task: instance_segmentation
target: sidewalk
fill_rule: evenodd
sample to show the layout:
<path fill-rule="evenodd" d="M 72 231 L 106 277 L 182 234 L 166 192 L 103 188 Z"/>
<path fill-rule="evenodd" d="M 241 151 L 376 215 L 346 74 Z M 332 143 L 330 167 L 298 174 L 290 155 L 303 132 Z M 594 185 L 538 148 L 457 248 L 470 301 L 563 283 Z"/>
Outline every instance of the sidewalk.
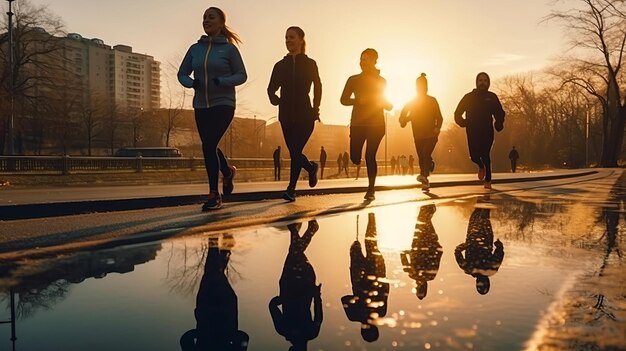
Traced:
<path fill-rule="evenodd" d="M 203 203 L 208 190 L 206 184 L 157 185 L 72 187 L 37 189 L 22 189 L 0 188 L 0 220 L 27 219 L 100 212 L 117 211 L 196 204 Z M 238 202 L 280 198 L 287 185 L 287 181 L 273 182 L 256 182 L 238 183 L 235 179 L 235 193 L 224 197 L 224 202 Z M 363 177 L 357 180 L 351 179 L 338 179 L 320 180 L 316 188 L 309 188 L 306 180 L 299 182 L 297 188 L 298 196 L 365 192 L 367 187 L 367 178 Z M 575 170 L 559 170 L 530 173 L 495 173 L 493 183 L 495 184 L 577 177 L 597 173 L 589 168 Z M 432 188 L 465 185 L 481 185 L 474 174 L 436 174 L 430 177 Z M 377 179 L 376 191 L 417 188 L 418 184 L 413 176 L 382 176 Z"/>

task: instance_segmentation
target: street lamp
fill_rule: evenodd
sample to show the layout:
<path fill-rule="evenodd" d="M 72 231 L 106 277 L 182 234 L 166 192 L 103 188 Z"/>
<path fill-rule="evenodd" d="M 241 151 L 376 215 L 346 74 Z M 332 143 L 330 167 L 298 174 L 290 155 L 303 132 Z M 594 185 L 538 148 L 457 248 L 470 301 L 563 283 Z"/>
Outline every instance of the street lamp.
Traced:
<path fill-rule="evenodd" d="M 9 5 L 8 12 L 7 11 L 8 19 L 9 50 L 9 76 L 8 74 L 9 82 L 10 108 L 10 113 L 8 131 L 8 139 L 9 145 L 8 152 L 10 156 L 14 156 L 14 78 L 13 74 L 14 68 L 14 56 L 13 31 L 12 18 L 13 14 L 11 5 L 14 0 L 7 0 Z"/>

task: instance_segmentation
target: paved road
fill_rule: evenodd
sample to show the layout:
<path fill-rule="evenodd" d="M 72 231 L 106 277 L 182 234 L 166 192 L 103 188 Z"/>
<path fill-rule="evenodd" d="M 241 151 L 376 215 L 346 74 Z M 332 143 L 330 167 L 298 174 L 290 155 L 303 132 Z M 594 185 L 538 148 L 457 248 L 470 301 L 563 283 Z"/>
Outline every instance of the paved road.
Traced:
<path fill-rule="evenodd" d="M 398 186 L 385 191 L 377 191 L 375 200 L 369 204 L 363 201 L 363 191 L 353 192 L 357 187 L 351 189 L 335 188 L 323 195 L 299 197 L 296 202 L 288 203 L 278 198 L 260 198 L 254 201 L 228 201 L 221 210 L 207 213 L 200 212 L 198 204 L 182 204 L 178 202 L 158 207 L 146 206 L 142 209 L 120 210 L 125 204 L 144 200 L 140 199 L 107 201 L 111 205 L 118 204 L 114 211 L 31 219 L 18 219 L 3 221 L 0 227 L 0 260 L 29 254 L 33 252 L 41 253 L 71 250 L 81 247 L 114 246 L 123 243 L 147 241 L 181 235 L 199 234 L 214 231 L 232 230 L 238 228 L 292 220 L 304 217 L 329 215 L 369 207 L 416 201 L 446 201 L 495 192 L 514 192 L 540 188 L 553 189 L 558 194 L 561 185 L 589 182 L 593 180 L 616 178 L 623 170 L 595 170 L 591 172 L 571 171 L 553 175 L 558 177 L 550 179 L 538 175 L 522 178 L 512 178 L 510 183 L 497 183 L 491 192 L 469 180 L 465 183 L 460 179 L 447 185 L 442 181 L 427 194 L 413 187 Z M 53 208 L 72 207 L 65 204 L 47 204 Z M 37 209 L 46 204 L 25 205 Z M 144 205 L 153 205 L 156 200 L 147 200 Z"/>
<path fill-rule="evenodd" d="M 171 185 L 155 184 L 136 186 L 102 186 L 22 189 L 0 188 L 0 220 L 35 218 L 97 212 L 162 207 L 202 203 L 207 190 L 206 184 L 183 184 Z M 224 202 L 256 201 L 264 199 L 276 199 L 287 186 L 286 180 L 279 182 L 258 182 L 236 183 L 235 193 L 225 198 Z M 342 193 L 365 192 L 367 185 L 367 178 L 355 179 L 341 179 L 321 180 L 315 188 L 309 188 L 307 182 L 303 181 L 298 184 L 298 195 L 320 195 L 334 193 Z M 597 170 L 582 169 L 578 170 L 564 170 L 527 173 L 512 173 L 494 174 L 494 184 L 523 181 L 575 177 L 595 172 Z M 480 184 L 473 174 L 443 174 L 431 176 L 431 186 L 436 187 Z M 414 176 L 384 176 L 377 179 L 377 190 L 403 189 L 417 187 Z"/>

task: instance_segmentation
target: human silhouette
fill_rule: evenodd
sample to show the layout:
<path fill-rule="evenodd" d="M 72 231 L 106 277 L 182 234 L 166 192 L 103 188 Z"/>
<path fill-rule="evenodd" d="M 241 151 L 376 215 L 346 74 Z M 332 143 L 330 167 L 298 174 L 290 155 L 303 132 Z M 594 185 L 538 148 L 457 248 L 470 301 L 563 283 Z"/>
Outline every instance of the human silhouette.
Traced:
<path fill-rule="evenodd" d="M 274 173 L 274 180 L 276 181 L 280 181 L 281 179 L 281 146 L 277 146 L 273 153 Z"/>
<path fill-rule="evenodd" d="M 390 285 L 385 281 L 386 275 L 386 269 L 384 258 L 378 248 L 377 243 L 377 234 L 375 217 L 374 213 L 369 213 L 367 227 L 364 241 L 366 252 L 363 256 L 361 245 L 357 238 L 350 247 L 350 274 L 352 286 L 352 295 L 343 296 L 341 300 L 347 317 L 350 321 L 361 322 L 360 332 L 363 339 L 368 342 L 376 341 L 379 337 L 379 331 L 377 326 L 376 319 L 385 316 L 387 312 L 387 304 Z"/>
<path fill-rule="evenodd" d="M 324 169 L 326 164 L 327 158 L 327 154 L 323 146 L 321 146 L 319 161 L 320 161 L 320 178 L 323 179 L 324 179 Z"/>
<path fill-rule="evenodd" d="M 350 157 L 353 164 L 360 165 L 363 148 L 366 144 L 365 158 L 368 177 L 368 189 L 364 198 L 370 200 L 375 200 L 375 181 L 377 174 L 376 152 L 385 133 L 385 123 L 384 110 L 392 110 L 392 104 L 385 97 L 386 80 L 380 74 L 376 66 L 378 55 L 376 50 L 369 48 L 361 52 L 360 61 L 361 73 L 348 78 L 342 93 L 340 101 L 342 105 L 352 106 L 352 110 L 350 126 Z"/>
<path fill-rule="evenodd" d="M 428 89 L 428 84 L 425 73 L 423 73 L 416 79 L 416 97 L 404 106 L 401 112 L 399 119 L 400 124 L 403 128 L 410 121 L 412 125 L 413 137 L 415 146 L 419 161 L 420 173 L 416 179 L 422 184 L 423 189 L 427 189 L 431 186 L 428 178 L 434 167 L 434 163 L 432 157 L 432 153 L 437 143 L 443 120 L 438 102 L 434 97 L 427 95 Z M 408 166 L 412 169 L 412 163 L 410 158 Z"/>
<path fill-rule="evenodd" d="M 286 29 L 285 42 L 288 53 L 285 57 L 274 65 L 267 91 L 271 104 L 280 106 L 278 115 L 286 145 L 290 154 L 290 178 L 288 186 L 282 198 L 289 201 L 296 201 L 296 186 L 302 167 L 308 172 L 309 186 L 314 187 L 317 183 L 317 173 L 318 167 L 317 163 L 311 161 L 303 154 L 303 150 L 313 132 L 315 121 L 319 121 L 319 110 L 321 99 L 322 87 L 316 62 L 305 54 L 305 32 L 299 27 L 293 26 Z M 308 96 L 313 85 L 313 104 Z M 276 93 L 280 88 L 280 98 Z"/>
<path fill-rule="evenodd" d="M 476 279 L 476 286 L 477 292 L 483 295 L 488 293 L 490 288 L 490 277 L 496 274 L 503 260 L 504 256 L 503 245 L 498 238 L 494 244 L 494 236 L 490 220 L 490 209 L 480 205 L 485 200 L 480 200 L 470 217 L 466 238 L 465 242 L 458 245 L 455 250 L 455 257 L 459 266 L 466 274 L 470 275 Z"/>
<path fill-rule="evenodd" d="M 511 172 L 514 173 L 516 172 L 517 162 L 517 161 L 519 158 L 519 154 L 514 145 L 512 148 L 510 152 L 509 153 L 508 158 L 510 159 L 511 165 Z"/>
<path fill-rule="evenodd" d="M 204 273 L 201 279 L 196 301 L 196 306 L 194 313 L 197 324 L 195 328 L 184 333 L 180 340 L 181 350 L 186 351 L 214 350 L 235 351 L 246 351 L 249 340 L 248 334 L 238 329 L 238 305 L 237 296 L 229 282 L 226 272 L 234 240 L 231 234 L 224 234 L 221 248 L 219 244 L 218 236 L 209 236 L 209 246 L 204 267 Z"/>
<path fill-rule="evenodd" d="M 390 159 L 391 169 L 391 173 L 393 176 L 396 172 L 396 168 L 397 162 L 395 156 L 392 156 L 391 161 Z"/>
<path fill-rule="evenodd" d="M 412 154 L 410 154 L 408 158 L 408 173 L 409 175 L 413 175 L 414 171 L 414 158 Z"/>
<path fill-rule="evenodd" d="M 297 351 L 307 350 L 308 341 L 313 340 L 318 336 L 323 318 L 321 295 L 321 284 L 316 285 L 316 278 L 314 270 L 304 253 L 312 238 L 319 228 L 317 220 L 310 220 L 305 232 L 301 237 L 299 233 L 301 223 L 287 225 L 290 232 L 290 242 L 289 251 L 285 261 L 279 284 L 280 291 L 279 296 L 272 298 L 269 304 L 269 309 L 276 331 L 292 344 L 290 350 Z M 313 317 L 311 313 L 311 306 L 313 302 Z"/>
<path fill-rule="evenodd" d="M 237 169 L 228 163 L 222 151 L 218 148 L 218 144 L 234 118 L 234 113 L 236 104 L 235 87 L 244 83 L 247 79 L 247 74 L 240 53 L 235 45 L 240 43 L 239 37 L 226 24 L 225 14 L 220 8 L 210 7 L 204 12 L 202 24 L 206 35 L 202 35 L 200 39 L 188 49 L 179 68 L 177 76 L 180 83 L 185 87 L 194 89 L 193 105 L 196 125 L 201 140 L 206 170 L 209 182 L 209 192 L 207 200 L 202 207 L 203 212 L 222 208 L 222 198 L 218 190 L 219 172 L 223 174 L 222 189 L 224 195 L 230 195 L 234 189 L 233 179 Z"/>
<path fill-rule="evenodd" d="M 342 162 L 343 170 L 345 171 L 346 177 L 349 177 L 349 156 L 347 151 L 345 151 L 342 156 Z"/>
<path fill-rule="evenodd" d="M 342 159 L 343 161 L 343 154 L 341 153 L 339 153 L 337 160 L 338 171 L 337 175 L 339 176 L 343 168 Z"/>
<path fill-rule="evenodd" d="M 490 154 L 494 139 L 494 126 L 497 132 L 503 131 L 505 112 L 496 94 L 488 90 L 490 85 L 490 79 L 486 72 L 480 72 L 476 78 L 476 88 L 462 98 L 457 107 L 454 114 L 455 121 L 461 128 L 466 128 L 466 132 L 470 156 L 471 160 L 479 167 L 478 178 L 484 182 L 484 188 L 491 189 L 492 174 L 491 173 L 491 161 Z M 465 112 L 465 118 L 462 117 Z"/>
<path fill-rule="evenodd" d="M 411 249 L 403 251 L 400 256 L 404 271 L 408 273 L 410 278 L 416 281 L 416 296 L 421 300 L 427 296 L 428 282 L 434 279 L 438 272 L 443 251 L 434 227 L 432 223 L 432 217 L 436 210 L 435 204 L 428 204 L 421 207 L 418 214 Z"/>

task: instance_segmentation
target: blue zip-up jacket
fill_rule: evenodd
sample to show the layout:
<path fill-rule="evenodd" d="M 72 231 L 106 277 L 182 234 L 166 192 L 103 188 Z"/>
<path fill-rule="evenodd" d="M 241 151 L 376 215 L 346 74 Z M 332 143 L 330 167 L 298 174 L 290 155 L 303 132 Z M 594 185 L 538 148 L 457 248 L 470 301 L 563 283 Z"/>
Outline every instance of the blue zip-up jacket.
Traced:
<path fill-rule="evenodd" d="M 218 105 L 236 106 L 235 87 L 244 83 L 247 79 L 247 74 L 239 50 L 222 35 L 214 37 L 203 35 L 198 41 L 189 48 L 180 66 L 178 73 L 178 80 L 185 87 L 195 89 L 193 104 L 194 109 L 207 108 Z M 189 77 L 193 71 L 193 78 Z"/>

